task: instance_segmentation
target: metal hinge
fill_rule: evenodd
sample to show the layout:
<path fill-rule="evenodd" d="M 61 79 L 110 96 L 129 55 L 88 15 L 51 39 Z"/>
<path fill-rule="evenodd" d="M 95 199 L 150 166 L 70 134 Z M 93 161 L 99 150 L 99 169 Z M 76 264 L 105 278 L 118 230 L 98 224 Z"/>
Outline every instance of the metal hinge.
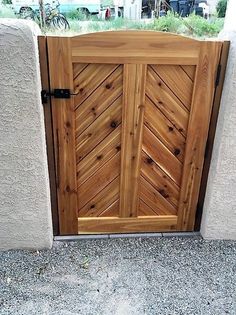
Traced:
<path fill-rule="evenodd" d="M 43 90 L 41 91 L 41 95 L 42 103 L 45 104 L 48 102 L 48 97 L 53 97 L 59 99 L 68 99 L 73 95 L 70 91 L 69 89 L 55 89 L 51 92 L 47 92 L 49 91 Z"/>
<path fill-rule="evenodd" d="M 216 78 L 215 83 L 215 87 L 217 87 L 219 85 L 221 73 L 221 64 L 219 64 L 217 70 Z"/>

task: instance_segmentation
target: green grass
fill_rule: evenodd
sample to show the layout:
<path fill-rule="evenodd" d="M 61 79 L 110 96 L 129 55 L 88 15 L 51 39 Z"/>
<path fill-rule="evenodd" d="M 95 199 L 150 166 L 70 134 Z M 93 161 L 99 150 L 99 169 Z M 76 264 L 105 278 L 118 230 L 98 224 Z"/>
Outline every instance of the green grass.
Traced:
<path fill-rule="evenodd" d="M 70 24 L 70 30 L 65 31 L 49 29 L 50 30 L 42 30 L 47 33 L 59 35 L 62 34 L 66 37 L 66 34 L 71 35 L 86 33 L 114 30 L 150 30 L 168 32 L 180 34 L 192 37 L 202 38 L 211 37 L 216 37 L 223 27 L 224 22 L 224 18 L 212 17 L 208 20 L 196 15 L 192 14 L 188 18 L 183 18 L 169 11 L 166 16 L 153 20 L 148 20 L 134 21 L 121 18 L 109 20 L 109 21 L 100 20 L 96 17 L 92 17 L 86 21 L 83 13 L 76 10 L 66 14 Z M 0 4 L 0 17 L 9 18 L 17 18 L 10 6 Z"/>

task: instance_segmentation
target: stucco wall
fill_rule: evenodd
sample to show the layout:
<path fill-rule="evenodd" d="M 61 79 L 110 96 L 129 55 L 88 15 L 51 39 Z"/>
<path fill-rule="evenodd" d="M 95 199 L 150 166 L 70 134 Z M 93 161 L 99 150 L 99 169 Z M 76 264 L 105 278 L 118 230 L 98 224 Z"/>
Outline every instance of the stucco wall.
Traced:
<path fill-rule="evenodd" d="M 0 249 L 25 248 L 39 249 L 52 247 L 52 231 L 49 188 L 43 115 L 43 109 L 40 100 L 40 91 L 41 91 L 38 59 L 37 36 L 39 29 L 33 22 L 7 19 L 0 19 Z"/>
<path fill-rule="evenodd" d="M 236 0 L 229 0 L 225 26 L 224 30 L 220 35 L 220 39 L 227 39 L 231 41 L 231 46 L 229 56 L 227 69 L 217 127 L 212 159 L 209 176 L 202 221 L 201 232 L 204 238 L 215 239 L 232 239 L 236 240 L 236 128 L 235 130 L 236 122 L 236 21 L 235 17 L 236 7 Z"/>

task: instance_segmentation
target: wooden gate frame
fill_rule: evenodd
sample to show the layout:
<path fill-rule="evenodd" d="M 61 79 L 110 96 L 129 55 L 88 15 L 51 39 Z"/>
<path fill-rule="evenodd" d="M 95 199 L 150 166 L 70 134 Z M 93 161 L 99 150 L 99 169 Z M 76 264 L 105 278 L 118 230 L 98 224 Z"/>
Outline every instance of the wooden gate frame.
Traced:
<path fill-rule="evenodd" d="M 222 47 L 217 79 L 211 117 L 208 136 L 204 163 L 199 196 L 195 220 L 195 231 L 199 231 L 201 220 L 204 202 L 207 183 L 208 176 L 212 154 L 217 122 L 218 117 L 223 86 L 227 63 L 230 41 L 224 41 Z M 54 150 L 54 148 L 52 118 L 52 111 L 51 100 L 49 96 L 47 104 L 44 104 L 45 128 L 47 148 L 48 164 L 50 184 L 51 204 L 54 235 L 59 235 L 59 219 L 57 198 L 56 177 L 56 164 Z M 39 36 L 38 38 L 40 66 L 42 89 L 45 90 L 50 91 L 47 45 L 47 36 Z"/>

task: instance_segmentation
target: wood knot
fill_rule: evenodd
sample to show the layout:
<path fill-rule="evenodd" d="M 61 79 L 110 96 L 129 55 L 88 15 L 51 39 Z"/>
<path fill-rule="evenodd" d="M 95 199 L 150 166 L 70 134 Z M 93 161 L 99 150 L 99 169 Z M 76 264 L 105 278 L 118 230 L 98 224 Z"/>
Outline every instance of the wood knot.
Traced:
<path fill-rule="evenodd" d="M 158 84 L 161 88 L 162 84 L 160 81 Z"/>
<path fill-rule="evenodd" d="M 90 207 L 90 209 L 96 208 L 95 207 L 95 205 L 93 203 Z"/>
<path fill-rule="evenodd" d="M 171 132 L 175 129 L 173 127 L 169 126 L 168 127 L 169 131 Z"/>
<path fill-rule="evenodd" d="M 85 90 L 82 88 L 80 88 L 79 91 L 81 93 Z"/>
<path fill-rule="evenodd" d="M 116 121 L 112 121 L 110 125 L 112 128 L 116 128 L 117 126 L 117 122 Z"/>
<path fill-rule="evenodd" d="M 101 160 L 103 157 L 102 153 L 101 155 L 99 155 L 97 156 L 97 160 Z"/>
<path fill-rule="evenodd" d="M 120 146 L 116 146 L 116 150 L 119 152 L 121 150 L 121 146 L 119 145 Z"/>
<path fill-rule="evenodd" d="M 179 155 L 181 151 L 179 150 L 181 149 L 175 148 L 174 151 L 174 155 L 177 156 Z"/>
<path fill-rule="evenodd" d="M 169 196 L 165 191 L 164 189 L 159 189 L 158 191 L 164 198 L 168 198 Z"/>
<path fill-rule="evenodd" d="M 107 84 L 106 85 L 106 89 L 109 89 L 113 86 L 111 85 L 113 84 L 109 83 Z"/>
<path fill-rule="evenodd" d="M 68 129 L 71 125 L 69 121 L 66 122 L 66 126 Z"/>
<path fill-rule="evenodd" d="M 153 161 L 149 156 L 146 160 L 148 164 L 152 164 L 153 162 Z"/>

